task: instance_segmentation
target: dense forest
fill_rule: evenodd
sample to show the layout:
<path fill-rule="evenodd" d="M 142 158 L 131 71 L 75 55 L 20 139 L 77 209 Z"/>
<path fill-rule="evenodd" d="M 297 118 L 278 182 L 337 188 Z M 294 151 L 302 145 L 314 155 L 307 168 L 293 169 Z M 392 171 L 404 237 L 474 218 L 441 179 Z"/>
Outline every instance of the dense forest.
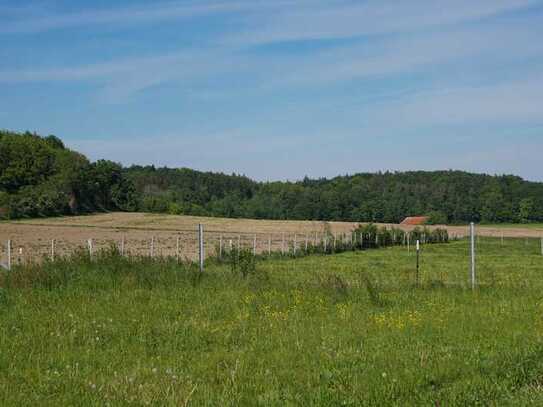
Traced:
<path fill-rule="evenodd" d="M 432 223 L 499 222 L 543 222 L 543 183 L 529 182 L 512 175 L 494 176 L 457 171 L 364 173 L 327 179 L 306 179 L 296 182 L 256 182 L 244 176 L 147 166 L 132 166 L 124 169 L 120 164 L 104 160 L 90 162 L 84 155 L 67 149 L 61 140 L 54 136 L 41 137 L 35 134 L 0 131 L 0 217 L 9 219 L 86 213 L 98 211 L 139 211 L 181 214 L 269 219 L 298 219 L 397 222 L 410 215 L 428 215 Z"/>

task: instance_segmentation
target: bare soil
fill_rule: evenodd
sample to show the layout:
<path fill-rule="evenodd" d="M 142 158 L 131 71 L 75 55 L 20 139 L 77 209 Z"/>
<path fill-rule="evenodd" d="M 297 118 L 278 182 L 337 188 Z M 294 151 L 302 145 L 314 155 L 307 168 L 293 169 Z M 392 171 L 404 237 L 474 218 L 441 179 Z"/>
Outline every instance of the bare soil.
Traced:
<path fill-rule="evenodd" d="M 218 252 L 221 240 L 223 248 L 239 243 L 247 247 L 252 247 L 256 238 L 257 252 L 291 247 L 296 243 L 296 247 L 303 247 L 306 241 L 310 242 L 320 238 L 326 230 L 336 234 L 348 234 L 359 224 L 350 222 L 294 221 L 279 221 L 201 217 L 137 213 L 108 213 L 96 215 L 37 219 L 0 223 L 0 240 L 1 250 L 0 261 L 5 263 L 6 243 L 9 238 L 12 242 L 12 257 L 14 262 L 23 262 L 36 261 L 51 255 L 51 240 L 55 239 L 54 246 L 55 256 L 66 255 L 79 248 L 86 249 L 88 240 L 92 239 L 93 250 L 100 250 L 116 244 L 119 248 L 123 239 L 125 254 L 176 256 L 178 240 L 180 257 L 193 260 L 197 252 L 197 224 L 203 224 L 206 238 L 206 253 Z M 543 229 L 519 227 L 479 226 L 476 230 L 480 236 L 509 237 L 543 237 Z M 440 226 L 447 228 L 450 234 L 462 237 L 468 234 L 468 226 Z M 389 227 L 393 226 L 408 231 L 416 226 L 404 225 L 380 224 Z"/>

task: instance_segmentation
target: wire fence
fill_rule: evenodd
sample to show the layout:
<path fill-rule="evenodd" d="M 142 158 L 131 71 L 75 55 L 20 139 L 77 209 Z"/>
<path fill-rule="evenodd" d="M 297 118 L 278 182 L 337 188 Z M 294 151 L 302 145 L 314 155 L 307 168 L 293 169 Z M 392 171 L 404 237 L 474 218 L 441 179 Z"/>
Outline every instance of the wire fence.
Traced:
<path fill-rule="evenodd" d="M 126 257 L 141 256 L 160 259 L 173 258 L 180 262 L 200 262 L 202 269 L 206 260 L 226 258 L 232 252 L 246 251 L 258 256 L 296 257 L 313 254 L 329 254 L 394 246 L 403 247 L 408 256 L 420 256 L 423 269 L 432 267 L 432 274 L 421 273 L 422 280 L 430 278 L 445 281 L 449 284 L 489 284 L 495 281 L 516 256 L 534 256 L 534 262 L 518 261 L 519 267 L 543 270 L 543 238 L 525 237 L 485 236 L 473 234 L 473 252 L 468 234 L 446 235 L 446 241 L 454 241 L 444 250 L 430 244 L 429 238 L 423 233 L 406 232 L 393 228 L 376 229 L 367 233 L 358 229 L 348 233 L 333 233 L 329 231 L 320 231 L 297 233 L 280 233 L 244 232 L 207 230 L 203 227 L 201 236 L 198 230 L 167 231 L 161 230 L 140 231 L 136 234 L 125 231 L 118 231 L 115 237 L 103 236 L 100 230 L 89 229 L 86 237 L 79 240 L 54 235 L 50 239 L 32 240 L 15 238 L 0 242 L 0 265 L 5 269 L 10 269 L 14 266 L 32 264 L 69 257 L 78 252 L 85 252 L 92 256 L 104 251 L 113 250 Z M 472 259 L 476 265 L 475 274 L 466 279 L 472 266 Z M 410 268 L 413 261 L 409 260 L 405 266 Z"/>

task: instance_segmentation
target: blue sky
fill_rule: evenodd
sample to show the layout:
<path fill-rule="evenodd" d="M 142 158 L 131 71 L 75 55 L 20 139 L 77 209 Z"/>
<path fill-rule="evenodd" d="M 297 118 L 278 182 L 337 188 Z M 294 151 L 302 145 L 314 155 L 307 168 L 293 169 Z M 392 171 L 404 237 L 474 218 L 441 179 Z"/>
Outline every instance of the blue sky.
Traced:
<path fill-rule="evenodd" d="M 137 163 L 241 173 L 260 180 L 295 179 L 380 170 L 458 169 L 495 174 L 511 173 L 543 182 L 543 0 L 421 0 L 403 1 L 302 0 L 96 1 L 0 1 L 0 128 L 59 135 L 67 144 L 94 159 L 105 158 L 128 164 Z"/>

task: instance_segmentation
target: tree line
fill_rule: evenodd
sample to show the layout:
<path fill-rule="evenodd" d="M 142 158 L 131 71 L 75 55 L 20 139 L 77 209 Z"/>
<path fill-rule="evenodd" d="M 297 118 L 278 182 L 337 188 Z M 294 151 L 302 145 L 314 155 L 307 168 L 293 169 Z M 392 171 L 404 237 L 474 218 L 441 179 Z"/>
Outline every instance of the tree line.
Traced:
<path fill-rule="evenodd" d="M 0 130 L 0 217 L 10 219 L 87 213 L 99 211 L 136 211 L 238 218 L 312 220 L 340 220 L 360 222 L 399 222 L 407 216 L 428 215 L 431 223 L 500 222 L 543 222 L 543 183 L 530 182 L 513 175 L 494 176 L 456 171 L 426 171 L 363 173 L 326 179 L 305 179 L 295 182 L 258 182 L 241 175 L 194 171 L 186 168 L 157 168 L 153 166 L 132 166 L 123 168 L 120 164 L 105 160 L 90 162 L 84 155 L 66 148 L 61 140 L 54 136 L 42 137 L 32 133 L 18 133 Z"/>

